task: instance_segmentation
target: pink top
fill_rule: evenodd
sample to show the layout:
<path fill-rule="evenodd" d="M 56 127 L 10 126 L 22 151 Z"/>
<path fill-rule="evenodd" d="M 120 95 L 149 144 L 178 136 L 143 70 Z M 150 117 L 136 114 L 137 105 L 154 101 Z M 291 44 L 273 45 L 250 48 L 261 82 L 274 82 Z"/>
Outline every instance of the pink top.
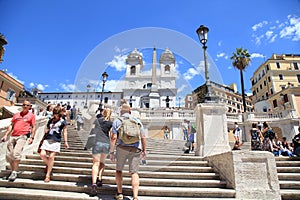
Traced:
<path fill-rule="evenodd" d="M 28 112 L 25 114 L 22 112 L 15 114 L 14 115 L 11 121 L 13 124 L 13 129 L 12 136 L 18 136 L 28 134 L 31 130 L 31 126 L 34 125 L 35 125 L 36 121 L 34 113 Z"/>

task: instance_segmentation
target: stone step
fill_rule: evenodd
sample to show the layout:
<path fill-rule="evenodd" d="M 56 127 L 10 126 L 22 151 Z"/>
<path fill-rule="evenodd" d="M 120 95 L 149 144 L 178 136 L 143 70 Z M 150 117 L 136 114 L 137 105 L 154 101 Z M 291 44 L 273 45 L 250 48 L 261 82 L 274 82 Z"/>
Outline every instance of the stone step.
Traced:
<path fill-rule="evenodd" d="M 300 167 L 277 167 L 277 172 L 280 173 L 300 173 Z"/>
<path fill-rule="evenodd" d="M 139 192 L 140 200 L 147 199 L 193 199 L 206 198 L 210 199 L 221 198 L 235 198 L 235 190 L 226 188 L 226 182 L 221 180 L 218 173 L 215 172 L 202 157 L 198 157 L 193 154 L 183 154 L 182 149 L 184 141 L 166 141 L 147 138 L 147 165 L 141 165 L 139 173 L 140 177 L 140 187 Z M 22 161 L 19 167 L 20 172 L 15 182 L 9 182 L 6 180 L 0 180 L 0 200 L 2 195 L 11 199 L 45 199 L 49 200 L 54 199 L 94 199 L 88 196 L 91 184 L 91 175 L 92 159 L 91 150 L 84 151 L 85 140 L 78 136 L 75 130 L 68 130 L 70 148 L 66 150 L 62 144 L 61 152 L 56 155 L 53 171 L 53 175 L 49 183 L 44 183 L 44 171 L 45 165 L 36 152 L 32 155 L 28 155 Z M 95 199 L 111 199 L 116 192 L 115 173 L 115 164 L 106 159 L 106 166 L 103 177 L 103 188 L 98 188 L 99 196 Z M 128 172 L 128 165 L 126 165 L 123 174 L 123 193 L 127 196 L 132 195 L 131 182 L 131 176 Z M 7 176 L 10 174 L 9 165 L 6 170 L 1 171 L 0 176 Z M 28 191 L 29 196 L 24 197 L 24 191 Z M 1 190 L 5 187 L 7 190 Z M 39 195 L 44 193 L 48 195 Z"/>
<path fill-rule="evenodd" d="M 189 180 L 183 179 L 175 179 L 177 180 L 161 177 L 154 178 L 150 177 L 146 178 L 140 176 L 140 185 L 147 186 L 159 186 L 166 185 L 169 187 L 206 187 L 215 187 L 226 188 L 226 182 L 218 180 L 212 180 L 214 179 L 208 180 L 204 179 L 204 180 L 193 179 Z M 53 181 L 70 182 L 75 182 L 90 186 L 91 184 L 91 176 L 89 175 L 63 174 L 58 173 L 54 173 L 51 180 Z M 18 179 L 44 180 L 45 174 L 42 172 L 31 172 L 25 171 L 27 172 L 20 172 L 18 175 Z M 109 185 L 115 185 L 115 176 L 109 176 L 105 175 L 103 178 L 103 183 Z M 131 184 L 131 177 L 127 176 L 123 178 L 123 184 L 130 186 Z"/>
<path fill-rule="evenodd" d="M 187 176 L 189 176 L 189 180 L 219 180 L 220 178 L 218 174 L 216 173 L 191 173 L 181 172 L 177 173 L 171 172 L 154 172 L 148 173 L 150 172 L 141 171 L 139 174 L 140 178 L 151 178 L 155 179 L 159 178 L 170 179 L 186 179 Z M 54 171 L 55 179 L 61 180 L 74 181 L 78 181 L 88 179 L 91 177 L 91 171 L 87 170 L 77 170 L 66 172 L 61 173 L 60 168 L 55 168 Z M 40 167 L 41 166 L 33 166 L 32 171 L 28 170 L 26 171 L 22 171 L 19 174 L 20 177 L 29 178 L 36 176 L 36 178 L 43 177 L 44 177 L 44 166 Z M 105 176 L 110 177 L 114 177 L 115 175 L 115 170 L 111 170 L 105 169 L 104 174 L 104 178 Z M 2 177 L 6 177 L 10 175 L 10 170 L 4 170 L 0 173 Z M 124 177 L 130 177 L 130 176 L 129 172 L 124 171 L 123 173 Z"/>
<path fill-rule="evenodd" d="M 280 189 L 280 193 L 282 198 L 282 200 L 299 200 L 300 192 L 300 190 L 298 189 Z"/>
<path fill-rule="evenodd" d="M 60 192 L 49 190 L 34 189 L 12 188 L 8 188 L 0 187 L 0 194 L 1 196 L 11 200 L 22 200 L 26 199 L 35 200 L 47 199 L 48 200 L 52 199 L 59 200 L 100 200 L 98 199 L 105 200 L 110 200 L 114 199 L 114 194 L 105 194 L 98 190 L 98 196 L 94 197 L 90 197 L 88 194 L 84 193 L 67 192 L 61 191 Z M 223 192 L 226 193 L 226 197 L 219 195 L 219 197 L 211 194 L 211 192 L 206 191 L 202 191 L 202 193 L 206 193 L 210 194 L 211 198 L 195 196 L 195 197 L 186 197 L 178 196 L 180 197 L 156 196 L 139 196 L 139 200 L 155 200 L 159 199 L 168 200 L 183 200 L 181 199 L 190 200 L 199 200 L 200 198 L 203 200 L 214 200 L 217 198 L 225 198 L 229 200 L 232 200 L 236 198 L 230 197 L 226 198 L 233 195 L 227 190 L 222 191 L 221 189 L 217 191 L 211 191 L 215 193 L 215 194 Z M 131 199 L 131 196 L 125 195 L 123 200 L 127 200 Z"/>
<path fill-rule="evenodd" d="M 48 190 L 36 189 L 18 188 L 0 187 L 0 199 L 4 199 L 15 200 L 22 200 L 26 199 L 31 200 L 40 200 L 45 199 L 50 200 L 48 199 L 63 200 L 96 200 L 100 199 L 96 196 L 97 197 L 91 197 L 86 193 L 78 193 L 61 191 L 60 190 L 59 195 L 57 191 Z M 113 196 L 106 198 L 102 198 L 102 200 L 111 200 Z"/>
<path fill-rule="evenodd" d="M 281 156 L 279 157 L 275 157 L 276 162 L 279 161 L 300 161 L 300 157 L 293 157 Z"/>
<path fill-rule="evenodd" d="M 139 171 L 154 172 L 152 171 L 167 172 L 180 172 L 201 173 L 209 173 L 214 172 L 213 168 L 209 167 L 201 166 L 197 167 L 189 166 L 183 166 L 185 167 L 179 166 L 159 166 L 141 165 Z M 72 170 L 90 170 L 92 165 L 90 164 L 85 164 L 81 165 L 76 163 L 70 163 L 69 166 L 64 165 L 62 161 L 54 165 L 53 171 L 60 170 Z M 22 162 L 19 166 L 19 170 L 23 171 L 30 170 L 30 168 L 34 167 L 36 167 L 30 164 L 22 164 Z M 106 168 L 107 170 L 112 169 L 110 170 L 115 170 L 115 166 L 116 165 L 112 164 L 111 165 L 107 165 Z M 128 170 L 128 165 L 124 167 L 124 171 Z M 43 165 L 41 162 L 41 166 L 46 166 L 44 165 Z M 83 166 L 85 167 L 80 167 Z"/>
<path fill-rule="evenodd" d="M 276 166 L 279 167 L 300 167 L 300 161 L 292 160 L 290 161 L 276 161 Z"/>
<path fill-rule="evenodd" d="M 179 185 L 175 186 L 162 187 L 158 186 L 154 186 L 144 185 L 146 186 L 141 185 L 139 191 L 139 195 L 154 196 L 170 196 L 193 197 L 234 197 L 235 191 L 231 189 L 220 188 L 200 187 L 183 187 Z M 5 180 L 0 180 L 0 187 L 8 187 L 34 189 L 42 189 L 46 190 L 50 188 L 53 191 L 62 191 L 73 192 L 86 193 L 88 194 L 90 189 L 87 184 L 79 182 L 73 182 L 59 181 L 53 180 L 45 184 L 43 180 L 34 180 L 18 178 L 13 182 L 9 182 Z M 114 194 L 116 190 L 116 186 L 114 185 L 106 184 L 102 187 L 97 189 L 101 193 L 110 194 Z M 123 192 L 126 196 L 131 194 L 131 184 L 126 185 L 124 182 L 123 188 Z M 127 182 L 130 182 L 129 178 Z"/>
<path fill-rule="evenodd" d="M 193 154 L 185 154 L 167 155 L 151 154 L 147 154 L 146 156 L 148 161 L 148 159 L 151 160 L 155 159 L 158 160 L 179 160 L 192 161 L 203 160 L 203 157 L 194 156 Z M 79 151 L 75 152 L 61 152 L 57 154 L 57 156 L 61 156 L 78 157 L 91 157 L 91 151 Z"/>
<path fill-rule="evenodd" d="M 300 174 L 298 173 L 277 173 L 279 181 L 280 180 L 300 180 Z"/>
<path fill-rule="evenodd" d="M 300 189 L 300 181 L 296 181 L 294 180 L 290 181 L 289 179 L 289 181 L 283 180 L 285 181 L 280 180 L 279 182 L 281 190 L 282 189 Z"/>
<path fill-rule="evenodd" d="M 299 175 L 300 169 L 300 158 L 298 157 L 291 157 L 293 158 L 288 157 L 284 157 L 280 156 L 281 157 L 275 157 L 276 164 L 277 168 L 277 172 L 280 186 L 280 193 L 283 200 L 294 200 L 299 199 L 300 193 L 300 173 Z"/>
<path fill-rule="evenodd" d="M 168 165 L 169 166 L 207 166 L 209 162 L 205 161 L 199 160 L 191 162 L 190 161 L 180 160 L 154 160 L 147 158 L 147 165 L 164 166 Z M 55 159 L 55 163 L 61 161 L 65 163 L 68 162 L 75 162 L 92 163 L 92 159 L 91 155 L 90 158 L 86 158 L 82 157 L 74 158 L 66 156 L 56 156 Z M 31 161 L 34 162 L 37 160 L 41 161 L 39 155 L 27 155 L 26 158 L 26 160 L 22 160 L 21 163 L 31 164 L 30 163 Z M 108 159 L 106 159 L 105 163 L 107 164 L 105 165 L 110 165 L 111 163 L 112 162 Z"/>

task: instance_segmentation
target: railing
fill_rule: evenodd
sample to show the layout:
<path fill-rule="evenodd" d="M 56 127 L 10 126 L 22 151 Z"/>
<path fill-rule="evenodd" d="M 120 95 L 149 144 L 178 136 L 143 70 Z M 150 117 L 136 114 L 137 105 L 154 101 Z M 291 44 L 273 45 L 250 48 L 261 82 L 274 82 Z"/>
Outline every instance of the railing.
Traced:
<path fill-rule="evenodd" d="M 175 119 L 173 120 L 180 119 L 186 119 L 194 121 L 196 118 L 196 116 L 194 110 L 137 110 L 133 111 L 136 112 L 140 113 L 138 114 L 141 119 L 158 119 L 156 120 L 163 119 Z"/>
<path fill-rule="evenodd" d="M 196 119 L 196 115 L 194 111 L 195 110 L 173 110 L 169 109 L 171 110 L 137 110 L 133 111 L 136 112 L 139 117 L 143 120 L 156 119 L 154 120 L 169 119 L 178 120 L 182 119 L 187 119 L 193 121 L 197 120 Z M 244 113 L 244 121 L 273 121 L 285 119 L 293 119 L 298 118 L 297 114 L 295 110 L 286 110 L 282 111 L 264 112 L 260 113 L 250 112 Z M 242 122 L 243 117 L 243 113 L 228 113 L 230 112 L 226 113 L 227 117 L 227 121 L 230 123 L 237 122 Z"/>

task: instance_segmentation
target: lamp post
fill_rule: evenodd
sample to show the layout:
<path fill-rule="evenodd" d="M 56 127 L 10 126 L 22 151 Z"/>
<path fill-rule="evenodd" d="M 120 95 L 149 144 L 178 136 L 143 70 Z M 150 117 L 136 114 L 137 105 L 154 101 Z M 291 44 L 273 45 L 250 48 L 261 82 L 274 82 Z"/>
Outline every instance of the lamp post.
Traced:
<path fill-rule="evenodd" d="M 179 97 L 179 108 L 180 110 L 180 105 L 181 97 Z"/>
<path fill-rule="evenodd" d="M 89 84 L 85 87 L 87 88 L 86 100 L 84 108 L 88 108 L 87 103 L 89 90 L 91 87 Z"/>
<path fill-rule="evenodd" d="M 103 95 L 104 91 L 105 83 L 107 80 L 108 75 L 105 71 L 102 75 L 102 90 L 101 95 L 100 102 L 98 110 L 101 110 L 102 108 Z"/>
<path fill-rule="evenodd" d="M 207 63 L 206 53 L 207 45 L 206 47 L 207 39 L 207 34 L 209 31 L 209 29 L 203 25 L 201 25 L 196 31 L 197 34 L 202 45 L 203 45 L 204 59 L 205 72 L 205 76 L 207 91 L 205 97 L 205 102 L 215 102 L 217 101 L 217 97 L 212 94 L 210 81 L 209 76 L 208 66 Z"/>

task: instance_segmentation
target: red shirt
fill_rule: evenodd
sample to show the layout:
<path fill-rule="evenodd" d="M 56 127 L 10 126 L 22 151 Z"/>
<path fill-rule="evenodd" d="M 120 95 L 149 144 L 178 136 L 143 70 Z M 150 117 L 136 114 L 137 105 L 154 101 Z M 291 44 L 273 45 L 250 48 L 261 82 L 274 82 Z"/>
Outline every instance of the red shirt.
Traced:
<path fill-rule="evenodd" d="M 31 130 L 31 126 L 34 125 L 35 125 L 36 121 L 34 113 L 28 112 L 25 114 L 22 112 L 15 114 L 14 115 L 11 121 L 14 125 L 13 126 L 12 136 L 18 136 L 28 134 Z"/>

